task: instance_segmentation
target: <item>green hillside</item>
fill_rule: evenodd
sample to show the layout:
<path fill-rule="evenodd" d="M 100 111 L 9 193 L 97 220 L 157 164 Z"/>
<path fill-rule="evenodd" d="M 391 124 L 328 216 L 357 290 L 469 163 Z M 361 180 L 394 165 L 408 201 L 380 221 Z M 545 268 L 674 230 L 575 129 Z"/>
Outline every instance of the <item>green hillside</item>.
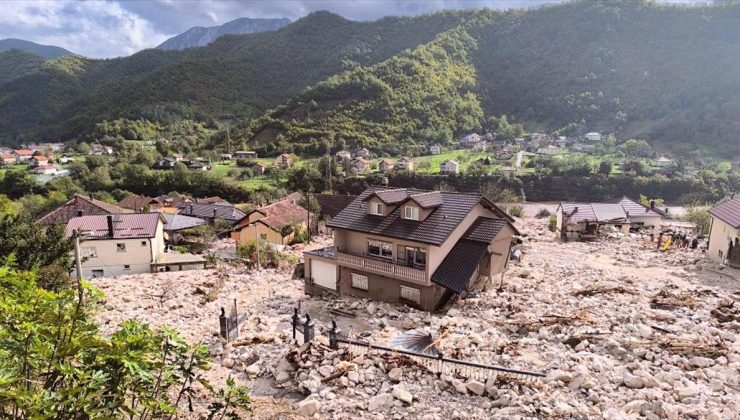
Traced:
<path fill-rule="evenodd" d="M 25 74 L 40 66 L 44 61 L 43 57 L 30 53 L 15 49 L 3 52 L 0 52 L 0 85 L 1 85 L 17 77 Z"/>
<path fill-rule="evenodd" d="M 75 56 L 54 59 L 0 84 L 0 142 L 13 142 L 25 137 L 73 139 L 86 136 L 98 121 L 122 118 L 144 118 L 167 125 L 182 119 L 227 122 L 235 127 L 231 135 L 266 153 L 289 151 L 314 156 L 347 143 L 390 153 L 421 150 L 431 143 L 451 141 L 455 135 L 485 126 L 490 117 L 506 116 L 532 130 L 560 130 L 572 133 L 591 131 L 616 132 L 620 137 L 639 136 L 675 149 L 695 149 L 698 145 L 727 155 L 740 154 L 740 78 L 740 3 L 690 7 L 631 1 L 607 0 L 577 2 L 528 10 L 448 12 L 412 17 L 394 17 L 372 22 L 353 22 L 327 12 L 314 13 L 275 32 L 223 37 L 207 47 L 178 51 L 147 50 L 129 57 L 111 60 L 90 60 Z M 0 56 L 0 68 L 11 66 Z"/>

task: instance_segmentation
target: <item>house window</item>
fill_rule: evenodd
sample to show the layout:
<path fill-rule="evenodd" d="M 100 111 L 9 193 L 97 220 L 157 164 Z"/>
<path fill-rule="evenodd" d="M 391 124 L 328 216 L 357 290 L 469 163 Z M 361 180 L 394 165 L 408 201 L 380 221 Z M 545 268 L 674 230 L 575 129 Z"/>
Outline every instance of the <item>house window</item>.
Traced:
<path fill-rule="evenodd" d="M 418 304 L 420 304 L 421 299 L 420 298 L 420 290 L 416 288 L 409 287 L 402 285 L 400 287 L 400 297 L 405 300 Z"/>
<path fill-rule="evenodd" d="M 426 265 L 426 250 L 422 248 L 414 247 L 405 247 L 405 264 L 411 267 L 424 268 Z"/>
<path fill-rule="evenodd" d="M 267 234 L 265 233 L 261 233 L 260 236 L 261 240 L 267 240 Z"/>
<path fill-rule="evenodd" d="M 82 247 L 81 250 L 81 257 L 84 258 L 96 258 L 97 256 L 97 252 L 96 247 Z"/>
<path fill-rule="evenodd" d="M 92 270 L 92 277 L 94 278 L 103 277 L 104 275 L 104 271 L 102 270 Z"/>
<path fill-rule="evenodd" d="M 370 214 L 377 215 L 383 215 L 384 213 L 384 204 L 382 203 L 372 202 L 370 203 L 369 204 L 369 208 Z"/>
<path fill-rule="evenodd" d="M 126 244 L 124 243 L 117 243 L 116 246 L 117 252 L 126 252 Z"/>
<path fill-rule="evenodd" d="M 368 240 L 368 246 L 367 251 L 368 255 L 373 256 L 390 259 L 392 256 L 392 245 L 391 243 L 375 240 Z"/>
<path fill-rule="evenodd" d="M 147 245 L 147 241 L 141 241 L 141 245 L 142 247 L 146 247 Z"/>
<path fill-rule="evenodd" d="M 130 265 L 124 265 L 124 270 L 128 270 L 132 269 L 130 267 Z"/>
<path fill-rule="evenodd" d="M 419 209 L 418 207 L 410 206 L 406 206 L 404 211 L 405 215 L 405 219 L 414 220 L 419 220 Z"/>
<path fill-rule="evenodd" d="M 368 289 L 368 278 L 367 276 L 355 273 L 351 273 L 351 284 L 352 288 L 354 288 L 367 291 Z"/>

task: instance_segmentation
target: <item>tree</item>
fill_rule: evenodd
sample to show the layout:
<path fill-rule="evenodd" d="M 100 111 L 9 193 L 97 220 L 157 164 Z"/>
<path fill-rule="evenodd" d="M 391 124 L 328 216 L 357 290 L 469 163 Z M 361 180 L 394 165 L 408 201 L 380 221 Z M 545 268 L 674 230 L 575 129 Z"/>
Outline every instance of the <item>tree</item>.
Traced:
<path fill-rule="evenodd" d="M 618 147 L 627 155 L 633 157 L 649 157 L 652 153 L 652 149 L 649 143 L 642 139 L 630 139 Z"/>
<path fill-rule="evenodd" d="M 12 198 L 16 199 L 24 195 L 33 193 L 41 188 L 34 178 L 26 172 L 16 171 L 7 171 L 0 185 L 1 192 Z"/>
<path fill-rule="evenodd" d="M 598 169 L 598 173 L 603 175 L 608 176 L 611 174 L 612 168 L 612 163 L 609 161 L 603 160 L 605 161 L 601 161 Z"/>
<path fill-rule="evenodd" d="M 68 288 L 53 292 L 38 287 L 34 273 L 20 273 L 4 265 L 0 270 L 0 340 L 2 347 L 0 363 L 0 418 L 126 418 L 133 419 L 156 418 L 172 419 L 177 417 L 185 404 L 191 402 L 198 383 L 212 391 L 211 385 L 201 376 L 208 364 L 208 349 L 204 344 L 189 345 L 176 331 L 166 328 L 154 329 L 138 321 L 126 321 L 109 338 L 100 335 L 91 312 L 76 289 Z M 215 393 L 216 400 L 210 406 L 210 418 L 237 417 L 236 410 L 249 408 L 250 400 L 245 388 L 238 386 L 229 378 L 226 389 Z M 85 301 L 97 302 L 103 294 L 84 284 Z"/>

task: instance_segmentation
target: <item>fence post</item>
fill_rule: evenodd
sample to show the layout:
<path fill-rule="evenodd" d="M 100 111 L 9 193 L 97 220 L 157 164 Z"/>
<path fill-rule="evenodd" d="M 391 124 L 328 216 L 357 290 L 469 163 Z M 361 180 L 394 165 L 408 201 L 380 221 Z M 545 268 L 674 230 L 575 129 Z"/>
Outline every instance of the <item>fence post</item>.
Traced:
<path fill-rule="evenodd" d="M 300 317 L 298 313 L 298 308 L 294 308 L 294 312 L 292 318 L 292 332 L 293 340 L 296 340 L 296 331 L 299 325 L 300 321 Z"/>
<path fill-rule="evenodd" d="M 239 316 L 237 306 L 237 301 L 235 297 L 234 302 L 234 318 L 235 336 L 238 337 L 239 335 Z"/>
<path fill-rule="evenodd" d="M 338 348 L 338 334 L 340 330 L 338 328 L 335 320 L 332 320 L 332 326 L 330 330 L 328 332 L 329 339 L 330 349 L 337 350 Z"/>
<path fill-rule="evenodd" d="M 219 316 L 219 323 L 220 333 L 221 337 L 222 337 L 228 341 L 228 329 L 227 318 L 225 312 L 225 308 L 221 306 L 221 313 Z"/>
<path fill-rule="evenodd" d="M 311 319 L 310 315 L 306 312 L 306 320 L 304 324 L 304 329 L 303 333 L 304 337 L 304 344 L 308 342 L 313 340 L 314 336 L 314 329 L 315 323 Z"/>

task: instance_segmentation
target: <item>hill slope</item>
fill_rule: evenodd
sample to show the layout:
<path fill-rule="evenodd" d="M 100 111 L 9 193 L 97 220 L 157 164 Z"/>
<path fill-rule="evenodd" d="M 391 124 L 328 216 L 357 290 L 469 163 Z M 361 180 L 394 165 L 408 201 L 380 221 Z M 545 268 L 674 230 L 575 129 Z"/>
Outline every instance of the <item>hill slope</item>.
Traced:
<path fill-rule="evenodd" d="M 30 41 L 12 38 L 8 38 L 0 40 L 0 53 L 14 49 L 23 51 L 37 55 L 47 59 L 68 55 L 72 55 L 73 53 L 61 47 L 38 44 Z"/>
<path fill-rule="evenodd" d="M 39 67 L 43 64 L 44 60 L 41 56 L 16 49 L 0 52 L 0 85 Z"/>
<path fill-rule="evenodd" d="M 198 26 L 191 28 L 183 33 L 168 39 L 156 47 L 157 49 L 170 50 L 183 50 L 188 48 L 205 46 L 211 43 L 221 36 L 228 34 L 245 34 L 277 30 L 291 23 L 289 19 L 284 18 L 280 19 L 263 19 L 239 18 L 219 26 L 209 27 L 202 27 Z"/>

